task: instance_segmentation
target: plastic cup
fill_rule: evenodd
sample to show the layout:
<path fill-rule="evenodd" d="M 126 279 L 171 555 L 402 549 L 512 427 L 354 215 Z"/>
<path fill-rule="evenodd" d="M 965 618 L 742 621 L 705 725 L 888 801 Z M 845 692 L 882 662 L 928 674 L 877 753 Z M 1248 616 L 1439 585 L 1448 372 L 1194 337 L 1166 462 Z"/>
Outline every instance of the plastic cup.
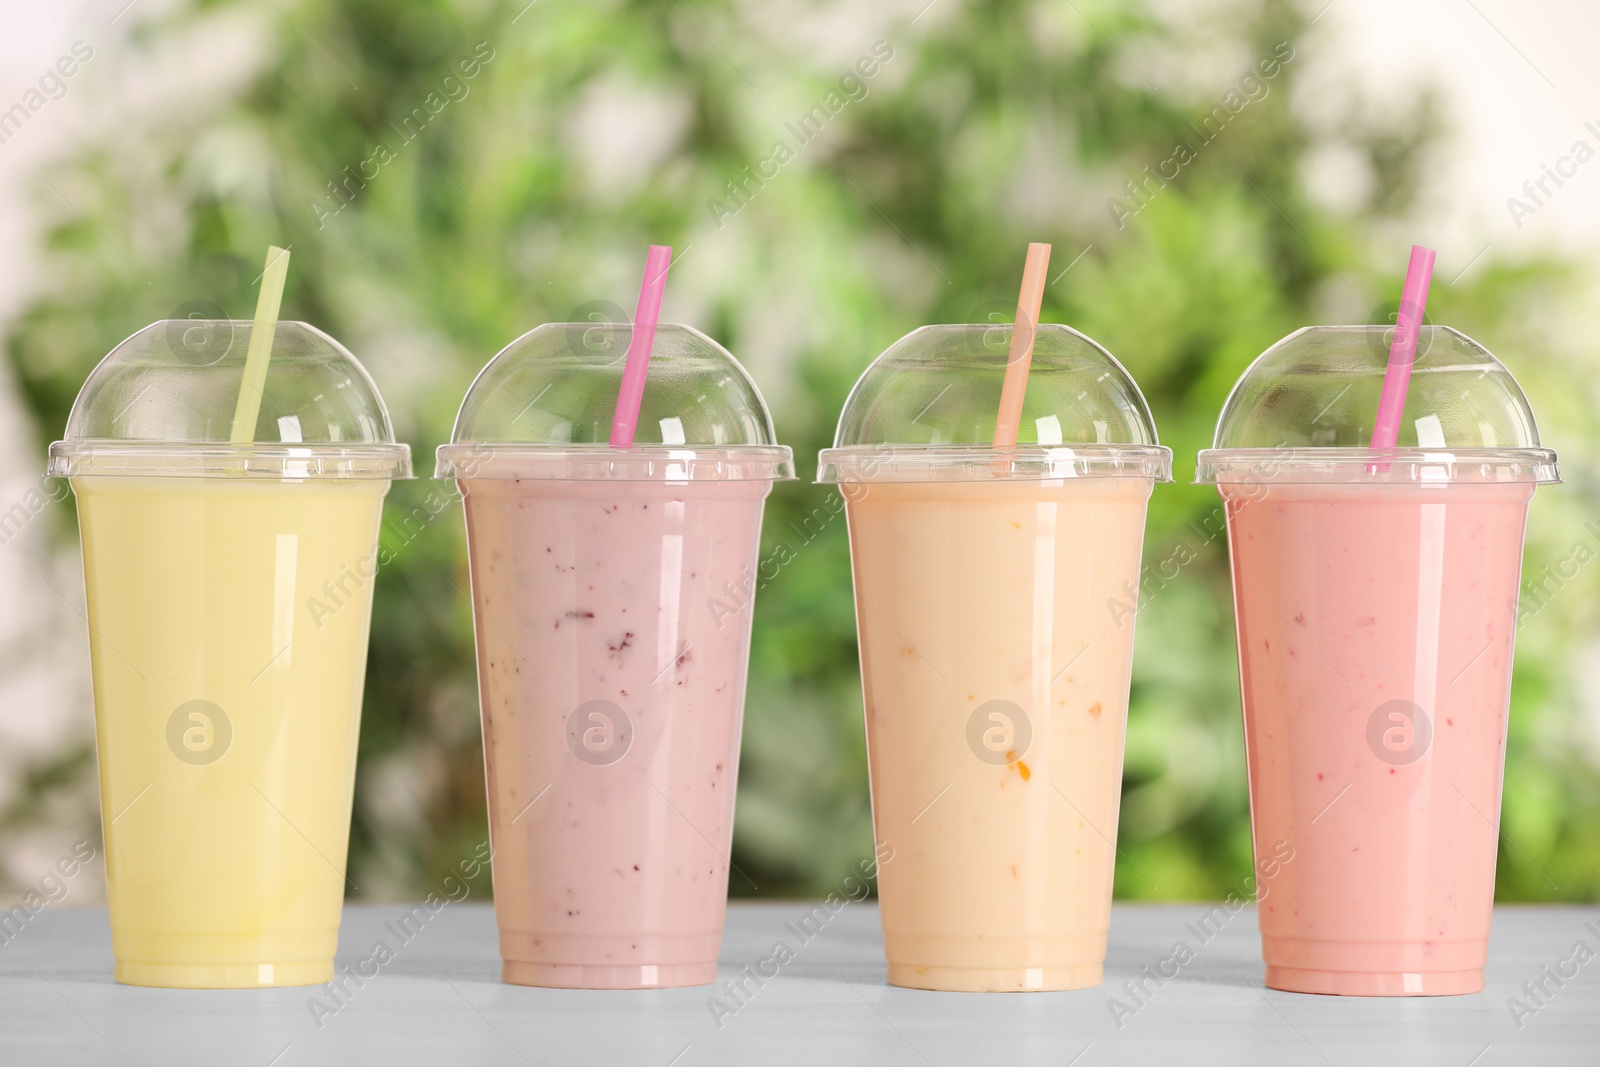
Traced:
<path fill-rule="evenodd" d="M 177 319 L 153 324 L 124 341 L 89 376 L 70 415 L 65 439 L 51 446 L 49 474 L 69 477 L 77 498 L 85 577 L 110 918 L 117 981 L 139 985 L 222 988 L 313 984 L 330 980 L 342 905 L 356 753 L 381 507 L 392 478 L 410 476 L 409 450 L 394 442 L 385 408 L 370 378 L 347 349 L 304 322 L 278 323 L 255 444 L 229 445 L 228 436 L 252 323 Z"/>
<path fill-rule="evenodd" d="M 763 504 L 774 480 L 790 477 L 790 450 L 775 444 L 770 416 L 751 379 L 727 351 L 691 327 L 658 326 L 633 447 L 615 450 L 607 444 L 631 329 L 624 325 L 546 324 L 515 340 L 484 368 L 464 400 L 450 444 L 439 448 L 438 476 L 456 479 L 464 499 L 476 630 L 496 913 L 506 983 L 587 989 L 693 986 L 714 981 L 725 911 L 753 591 Z"/>
<path fill-rule="evenodd" d="M 1017 447 L 999 452 L 991 447 L 1012 326 L 925 326 L 897 342 L 867 369 L 844 406 L 834 447 L 822 452 L 818 481 L 837 484 L 847 500 L 874 820 L 879 852 L 878 887 L 890 984 L 936 990 L 997 991 L 1082 988 L 1101 981 L 1110 911 L 1136 598 L 1147 500 L 1155 482 L 1169 479 L 1170 464 L 1135 382 L 1105 349 L 1063 325 L 1038 326 Z"/>
<path fill-rule="evenodd" d="M 1462 994 L 1482 990 L 1491 916 L 1519 578 L 1527 509 L 1536 485 L 1558 481 L 1555 454 L 1541 447 L 1527 400 L 1508 370 L 1478 343 L 1447 327 L 1423 327 L 1396 449 L 1368 448 L 1385 370 L 1385 329 L 1355 326 L 1303 328 L 1273 346 L 1240 378 L 1221 416 L 1213 449 L 1200 453 L 1199 481 L 1216 483 L 1227 508 L 1255 852 L 1280 861 L 1259 909 L 1267 986 L 1297 992 L 1360 995 Z"/>

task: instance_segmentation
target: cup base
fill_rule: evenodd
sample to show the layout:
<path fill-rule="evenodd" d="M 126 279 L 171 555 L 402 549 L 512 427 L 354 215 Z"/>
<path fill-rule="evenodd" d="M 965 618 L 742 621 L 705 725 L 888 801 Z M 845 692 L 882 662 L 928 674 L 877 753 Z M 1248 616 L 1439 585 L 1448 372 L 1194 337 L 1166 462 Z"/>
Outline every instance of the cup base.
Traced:
<path fill-rule="evenodd" d="M 566 964 L 527 961 L 503 960 L 502 978 L 505 983 L 533 987 L 579 989 L 638 989 L 687 987 L 709 985 L 715 981 L 717 970 L 716 960 L 691 963 L 621 965 Z"/>
<path fill-rule="evenodd" d="M 899 987 L 948 992 L 1030 992 L 1080 989 L 1098 986 L 1103 979 L 1103 965 L 1098 963 L 1051 967 L 981 967 L 929 966 L 891 961 L 888 966 L 888 984 Z"/>
<path fill-rule="evenodd" d="M 115 964 L 114 976 L 117 983 L 148 987 L 200 989 L 238 989 L 322 985 L 333 979 L 333 960 L 278 963 L 188 963 L 118 960 Z"/>
<path fill-rule="evenodd" d="M 1354 996 L 1442 996 L 1478 993 L 1484 989 L 1484 973 L 1482 969 L 1450 971 L 1407 972 L 1399 971 L 1342 971 L 1299 968 L 1267 965 L 1264 983 L 1269 987 L 1285 991 L 1316 994 Z"/>

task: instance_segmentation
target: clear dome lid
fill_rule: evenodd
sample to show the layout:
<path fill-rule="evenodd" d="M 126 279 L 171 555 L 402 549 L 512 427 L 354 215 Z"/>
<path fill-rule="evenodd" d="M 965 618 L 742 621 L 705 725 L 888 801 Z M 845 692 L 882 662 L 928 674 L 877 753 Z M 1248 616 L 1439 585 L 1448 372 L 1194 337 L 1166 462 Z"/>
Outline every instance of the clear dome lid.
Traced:
<path fill-rule="evenodd" d="M 690 326 L 662 323 L 656 327 L 633 448 L 612 449 L 609 439 L 632 329 L 629 323 L 547 323 L 512 341 L 483 368 L 463 399 L 449 444 L 438 448 L 436 477 L 461 479 L 496 478 L 652 480 L 656 479 L 781 480 L 793 477 L 791 449 L 777 444 L 770 414 L 750 375 L 725 348 Z"/>
<path fill-rule="evenodd" d="M 72 477 L 102 475 L 187 476 L 245 475 L 296 478 L 410 478 L 409 446 L 395 442 L 387 410 L 370 376 L 351 353 L 327 334 L 303 322 L 281 321 L 276 324 L 253 441 L 231 444 L 230 433 L 254 325 L 251 321 L 180 319 L 155 322 L 122 341 L 91 371 L 70 412 L 64 437 L 49 448 L 48 475 Z"/>
<path fill-rule="evenodd" d="M 1219 419 L 1212 448 L 1199 453 L 1198 482 L 1232 481 L 1255 476 L 1277 481 L 1351 478 L 1396 481 L 1434 479 L 1559 481 L 1555 452 L 1542 447 L 1528 399 L 1508 369 L 1478 342 L 1447 326 L 1423 326 L 1420 333 L 1395 449 L 1372 450 L 1371 437 L 1386 373 L 1393 326 L 1316 326 L 1303 328 L 1277 342 L 1253 362 L 1233 388 Z"/>
<path fill-rule="evenodd" d="M 1170 480 L 1170 450 L 1160 445 L 1150 411 L 1135 381 L 1109 351 L 1088 337 L 1062 324 L 1042 324 L 1037 327 L 1016 447 L 997 451 L 993 442 L 1014 325 L 927 325 L 906 335 L 881 354 L 864 372 L 845 403 L 833 447 L 820 453 L 819 483 L 1011 478 L 1038 479 L 1091 476 L 1126 476 Z"/>

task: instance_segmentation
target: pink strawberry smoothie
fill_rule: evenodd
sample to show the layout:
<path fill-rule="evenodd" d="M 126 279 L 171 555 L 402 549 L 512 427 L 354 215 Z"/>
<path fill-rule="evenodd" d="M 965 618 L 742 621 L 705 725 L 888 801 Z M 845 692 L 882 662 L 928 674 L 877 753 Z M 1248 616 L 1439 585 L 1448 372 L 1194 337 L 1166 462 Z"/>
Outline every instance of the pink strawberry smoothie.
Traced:
<path fill-rule="evenodd" d="M 766 482 L 601 482 L 482 479 L 463 481 L 469 539 L 493 859 L 493 882 L 505 982 L 542 986 L 616 988 L 696 985 L 713 981 L 723 925 L 750 627 L 749 607 L 729 611 L 729 596 L 755 562 Z"/>
<path fill-rule="evenodd" d="M 1269 987 L 1303 992 L 1372 995 L 1471 993 L 1482 989 L 1491 914 L 1520 564 L 1532 482 L 1365 482 L 1361 484 L 1219 484 L 1228 509 L 1255 850 L 1260 857 L 1287 841 L 1296 857 L 1279 872 L 1259 914 Z"/>

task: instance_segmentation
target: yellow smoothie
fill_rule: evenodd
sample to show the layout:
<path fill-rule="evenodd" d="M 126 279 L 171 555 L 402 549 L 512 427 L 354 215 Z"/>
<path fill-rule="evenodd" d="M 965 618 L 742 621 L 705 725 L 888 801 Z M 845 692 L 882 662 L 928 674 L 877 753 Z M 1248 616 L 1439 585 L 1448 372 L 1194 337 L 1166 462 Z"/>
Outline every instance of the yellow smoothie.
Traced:
<path fill-rule="evenodd" d="M 117 981 L 139 985 L 224 988 L 311 984 L 330 980 L 343 897 L 355 762 L 382 502 L 390 483 L 382 479 L 293 479 L 93 476 L 74 478 L 83 547 L 110 912 Z"/>
<path fill-rule="evenodd" d="M 879 847 L 893 857 L 880 862 L 878 885 L 890 984 L 947 991 L 1002 991 L 1082 988 L 1100 983 L 1109 922 L 1134 625 L 1149 477 L 1081 477 L 1060 481 L 858 483 L 848 497 L 874 822 Z"/>

